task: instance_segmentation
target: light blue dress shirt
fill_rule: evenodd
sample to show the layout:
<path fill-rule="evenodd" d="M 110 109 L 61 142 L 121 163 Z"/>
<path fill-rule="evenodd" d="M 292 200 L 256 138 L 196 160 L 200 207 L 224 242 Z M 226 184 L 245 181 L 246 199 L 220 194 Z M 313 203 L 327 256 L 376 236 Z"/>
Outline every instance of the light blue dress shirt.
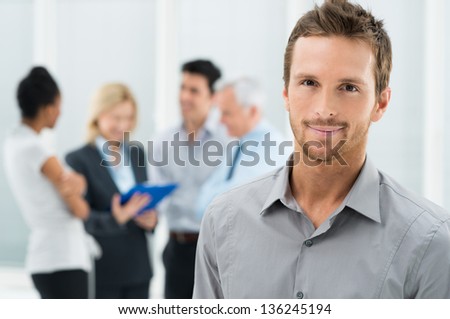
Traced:
<path fill-rule="evenodd" d="M 286 161 L 293 150 L 292 141 L 286 141 L 276 129 L 266 121 L 261 121 L 252 131 L 240 138 L 239 143 L 241 149 L 239 150 L 237 145 L 231 149 L 234 156 L 227 155 L 228 161 L 224 161 L 203 185 L 200 191 L 196 209 L 198 219 L 201 220 L 206 209 L 215 196 L 225 192 L 234 187 L 250 181 L 257 177 L 286 164 Z M 265 147 L 263 141 L 269 139 L 274 145 Z M 241 151 L 235 164 L 230 159 L 234 159 L 237 151 Z M 232 176 L 228 178 L 233 164 L 234 166 Z M 282 143 L 287 146 L 284 148 Z"/>
<path fill-rule="evenodd" d="M 125 156 L 128 156 L 127 152 L 124 152 L 124 147 L 123 142 L 119 150 L 121 156 L 121 160 L 119 164 L 114 166 L 110 165 L 107 166 L 109 172 L 114 182 L 122 195 L 127 192 L 136 184 L 135 178 L 131 165 L 125 165 L 125 163 L 130 163 L 130 161 L 126 160 Z M 102 136 L 98 136 L 95 141 L 97 149 L 98 149 L 104 161 L 111 161 L 113 157 L 108 154 L 104 152 L 104 144 L 108 142 Z"/>
<path fill-rule="evenodd" d="M 204 160 L 204 154 L 205 146 L 212 142 L 216 144 L 225 145 L 228 139 L 223 126 L 218 121 L 213 112 L 208 118 L 203 128 L 198 131 L 195 137 L 196 146 L 183 146 L 178 148 L 173 146 L 173 141 L 177 140 L 187 143 L 188 139 L 188 135 L 183 125 L 181 124 L 160 134 L 154 139 L 153 152 L 149 152 L 149 159 L 153 158 L 156 162 L 167 161 L 167 165 L 155 165 L 150 162 L 149 169 L 150 181 L 154 184 L 177 183 L 178 187 L 171 195 L 160 204 L 157 210 L 166 216 L 168 225 L 170 231 L 195 233 L 199 231 L 201 221 L 197 219 L 196 212 L 196 204 L 200 189 L 203 184 L 217 168 L 217 166 L 207 165 Z M 178 159 L 184 162 L 183 166 L 176 162 Z M 199 162 L 197 164 L 188 159 L 193 158 Z M 221 158 L 220 154 L 217 159 Z"/>

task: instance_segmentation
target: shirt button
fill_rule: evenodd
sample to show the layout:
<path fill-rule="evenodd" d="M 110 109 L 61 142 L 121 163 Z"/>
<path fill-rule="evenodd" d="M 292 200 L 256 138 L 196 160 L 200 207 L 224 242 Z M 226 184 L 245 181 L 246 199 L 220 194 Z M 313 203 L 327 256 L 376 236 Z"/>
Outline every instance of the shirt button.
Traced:
<path fill-rule="evenodd" d="M 304 242 L 305 246 L 310 247 L 313 245 L 313 241 L 311 240 L 307 240 Z"/>
<path fill-rule="evenodd" d="M 304 295 L 303 292 L 299 291 L 299 293 L 298 291 L 296 295 L 298 299 L 303 299 Z"/>

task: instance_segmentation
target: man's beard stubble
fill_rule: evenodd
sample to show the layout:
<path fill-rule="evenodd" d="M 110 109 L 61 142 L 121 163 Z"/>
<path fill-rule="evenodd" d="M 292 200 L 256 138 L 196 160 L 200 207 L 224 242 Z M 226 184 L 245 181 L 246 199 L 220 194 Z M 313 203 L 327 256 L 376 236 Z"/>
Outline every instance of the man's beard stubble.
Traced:
<path fill-rule="evenodd" d="M 359 149 L 365 150 L 368 132 L 371 123 L 370 119 L 366 125 L 361 124 L 357 126 L 354 132 L 353 136 L 348 137 L 348 130 L 350 126 L 348 122 L 331 119 L 325 120 L 321 119 L 313 120 L 303 120 L 298 128 L 290 115 L 289 118 L 291 126 L 297 144 L 301 147 L 303 155 L 310 163 L 332 165 L 333 161 L 337 157 L 333 155 L 332 148 L 340 143 L 343 143 L 339 150 L 339 155 L 347 163 L 351 162 L 349 156 Z M 309 126 L 315 126 L 342 127 L 344 135 L 334 142 L 332 133 L 326 134 L 325 140 L 306 140 L 304 130 Z"/>

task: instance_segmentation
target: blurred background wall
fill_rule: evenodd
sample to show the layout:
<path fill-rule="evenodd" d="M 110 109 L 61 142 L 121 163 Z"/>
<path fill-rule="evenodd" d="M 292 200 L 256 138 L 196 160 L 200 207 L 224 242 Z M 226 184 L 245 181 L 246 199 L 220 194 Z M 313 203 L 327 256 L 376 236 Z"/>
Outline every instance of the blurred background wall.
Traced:
<path fill-rule="evenodd" d="M 268 97 L 267 117 L 290 137 L 290 131 L 281 95 L 283 55 L 289 33 L 300 15 L 322 1 L 298 0 L 0 0 L 0 141 L 20 121 L 14 93 L 18 82 L 34 64 L 46 65 L 57 79 L 63 94 L 62 116 L 52 137 L 61 156 L 83 143 L 88 104 L 95 88 L 108 81 L 122 81 L 130 86 L 138 99 L 140 120 L 134 138 L 145 143 L 158 131 L 179 121 L 177 95 L 180 77 L 179 70 L 182 63 L 190 59 L 203 58 L 211 59 L 222 69 L 225 80 L 244 75 L 257 78 L 266 90 Z M 411 190 L 420 193 L 450 209 L 450 135 L 448 131 L 450 92 L 450 2 L 443 0 L 360 0 L 360 4 L 371 9 L 377 17 L 383 18 L 393 44 L 394 66 L 391 78 L 392 102 L 382 121 L 372 126 L 369 141 L 368 153 L 378 166 Z M 3 168 L 3 157 L 0 157 L 0 267 L 23 267 L 28 232 L 7 184 Z M 165 245 L 164 223 L 153 240 L 155 262 L 158 266 L 152 289 L 154 297 L 161 297 L 163 272 L 160 266 L 160 248 Z"/>

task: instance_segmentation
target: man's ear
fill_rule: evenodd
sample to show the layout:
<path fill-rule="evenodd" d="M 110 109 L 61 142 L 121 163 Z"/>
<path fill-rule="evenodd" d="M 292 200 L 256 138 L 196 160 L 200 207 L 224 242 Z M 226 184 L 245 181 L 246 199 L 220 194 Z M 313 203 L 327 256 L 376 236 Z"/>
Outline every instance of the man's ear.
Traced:
<path fill-rule="evenodd" d="M 374 108 L 371 116 L 371 120 L 372 122 L 376 122 L 380 120 L 387 109 L 391 96 L 391 89 L 388 87 L 382 91 L 378 100 Z"/>
<path fill-rule="evenodd" d="M 254 118 L 260 115 L 260 110 L 257 106 L 253 105 L 251 105 L 248 110 L 249 112 L 250 117 L 253 118 Z"/>
<path fill-rule="evenodd" d="M 288 92 L 286 88 L 287 87 L 283 87 L 282 95 L 284 100 L 284 107 L 288 112 L 290 111 L 289 104 Z"/>

